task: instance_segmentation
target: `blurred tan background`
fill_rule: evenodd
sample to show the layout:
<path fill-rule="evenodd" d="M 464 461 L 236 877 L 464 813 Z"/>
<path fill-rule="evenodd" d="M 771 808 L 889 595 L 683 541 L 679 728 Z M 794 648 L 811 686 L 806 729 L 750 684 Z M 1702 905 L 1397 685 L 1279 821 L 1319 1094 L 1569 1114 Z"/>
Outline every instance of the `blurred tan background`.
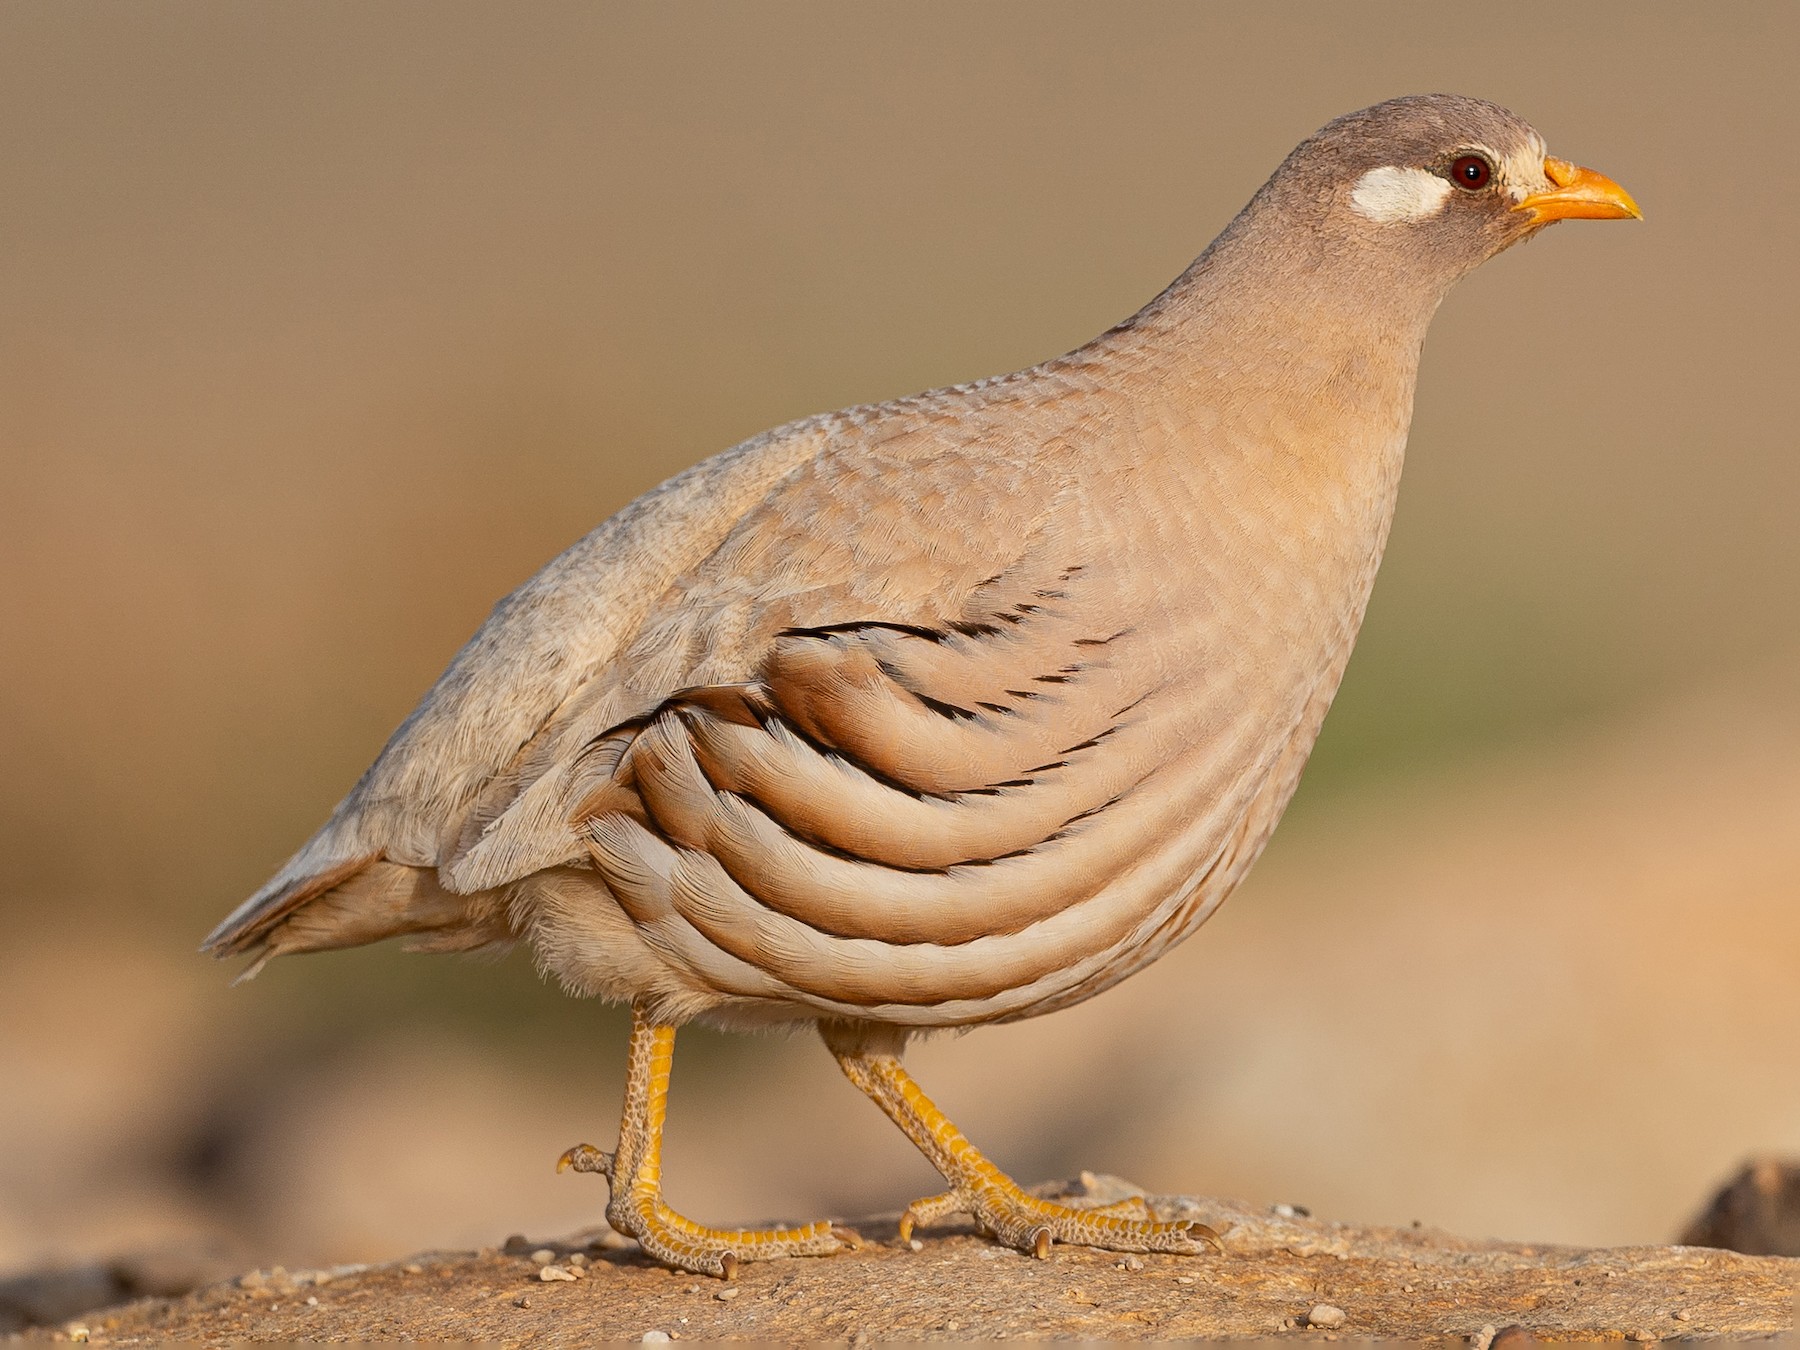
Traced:
<path fill-rule="evenodd" d="M 247 1261 L 337 1262 L 570 1229 L 598 1217 L 601 1188 L 550 1170 L 560 1148 L 614 1137 L 624 1022 L 540 985 L 522 954 L 494 966 L 374 950 L 277 964 L 247 988 L 193 953 L 201 934 L 312 830 L 495 600 L 597 521 L 674 471 L 782 419 L 1022 366 L 1075 345 L 1140 305 L 1196 255 L 1296 141 L 1335 114 L 1399 93 L 1448 88 L 1501 100 L 1640 197 L 1644 226 L 1567 226 L 1489 266 L 1451 297 L 1429 343 L 1399 521 L 1363 642 L 1300 798 L 1259 872 L 1198 940 L 1104 998 L 1043 1021 L 922 1046 L 916 1067 L 974 1138 L 1027 1179 L 1103 1168 L 1155 1187 L 1304 1203 L 1325 1216 L 1584 1242 L 1666 1241 L 1745 1153 L 1800 1149 L 1800 463 L 1794 406 L 1799 12 L 1791 5 L 830 4 L 41 3 L 0 7 L 0 1271 L 169 1243 L 217 1240 Z M 678 1061 L 669 1157 L 673 1200 L 717 1220 L 901 1205 L 932 1178 L 812 1041 L 693 1034 Z"/>

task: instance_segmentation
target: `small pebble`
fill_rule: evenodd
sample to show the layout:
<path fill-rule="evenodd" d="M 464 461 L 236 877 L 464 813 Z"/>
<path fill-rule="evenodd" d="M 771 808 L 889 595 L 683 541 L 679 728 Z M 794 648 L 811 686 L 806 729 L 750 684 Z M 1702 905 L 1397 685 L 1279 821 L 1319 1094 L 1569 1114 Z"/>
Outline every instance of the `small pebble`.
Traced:
<path fill-rule="evenodd" d="M 529 1297 L 525 1295 L 520 1295 L 512 1300 L 513 1306 L 523 1309 L 531 1307 Z"/>
<path fill-rule="evenodd" d="M 1119 1268 L 1132 1272 L 1142 1271 L 1145 1267 L 1144 1262 L 1135 1255 L 1129 1255 L 1119 1263 Z"/>
<path fill-rule="evenodd" d="M 572 1254 L 568 1258 L 568 1264 L 573 1267 L 580 1267 L 585 1266 L 588 1262 L 588 1257 L 583 1253 L 577 1252 Z"/>
<path fill-rule="evenodd" d="M 530 1259 L 539 1266 L 546 1266 L 555 1261 L 557 1254 L 550 1248 L 539 1248 L 530 1253 Z"/>
<path fill-rule="evenodd" d="M 403 1272 L 409 1275 L 417 1275 L 423 1273 L 423 1268 L 421 1264 L 417 1263 L 408 1263 L 402 1267 Z"/>
<path fill-rule="evenodd" d="M 1308 1325 L 1325 1329 L 1334 1329 L 1342 1327 L 1347 1322 L 1347 1315 L 1341 1308 L 1327 1304 L 1314 1305 L 1306 1319 Z"/>
<path fill-rule="evenodd" d="M 923 1250 L 924 1244 L 922 1240 L 915 1238 L 908 1241 L 908 1245 L 910 1250 L 915 1252 Z"/>
<path fill-rule="evenodd" d="M 311 1307 L 317 1307 L 319 1304 L 319 1300 L 315 1294 L 307 1297 L 306 1304 Z"/>
<path fill-rule="evenodd" d="M 657 1329 L 644 1332 L 639 1343 L 667 1343 L 672 1339 L 668 1333 Z"/>
<path fill-rule="evenodd" d="M 713 1291 L 713 1297 L 717 1299 L 722 1303 L 728 1303 L 744 1291 L 740 1289 L 719 1289 Z"/>
<path fill-rule="evenodd" d="M 1686 1309 L 1675 1309 L 1669 1315 L 1675 1320 L 1684 1322 L 1691 1320 L 1691 1315 Z"/>
<path fill-rule="evenodd" d="M 1489 1350 L 1497 1334 L 1495 1326 L 1491 1323 L 1483 1325 L 1470 1339 L 1471 1350 Z"/>
<path fill-rule="evenodd" d="M 1177 1276 L 1176 1283 L 1184 1285 L 1192 1285 L 1196 1283 L 1196 1277 L 1190 1276 Z"/>
<path fill-rule="evenodd" d="M 560 1266 L 552 1264 L 539 1267 L 538 1277 L 543 1283 L 559 1281 L 572 1282 L 578 1278 L 568 1270 Z"/>

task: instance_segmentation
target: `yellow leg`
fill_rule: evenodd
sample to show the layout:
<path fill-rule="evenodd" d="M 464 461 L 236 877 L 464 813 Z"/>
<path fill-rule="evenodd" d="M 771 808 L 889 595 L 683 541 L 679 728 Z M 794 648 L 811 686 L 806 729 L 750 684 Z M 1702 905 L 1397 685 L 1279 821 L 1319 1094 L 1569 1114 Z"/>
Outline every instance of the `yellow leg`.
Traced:
<path fill-rule="evenodd" d="M 661 1148 L 676 1028 L 652 1022 L 634 1008 L 624 1109 L 617 1154 L 608 1154 L 585 1143 L 570 1149 L 559 1158 L 558 1169 L 600 1173 L 608 1178 L 611 1191 L 606 1216 L 615 1229 L 637 1240 L 645 1252 L 664 1263 L 690 1272 L 732 1279 L 741 1262 L 787 1256 L 826 1255 L 862 1244 L 857 1234 L 823 1220 L 800 1228 L 736 1230 L 706 1228 L 669 1209 L 661 1200 Z"/>
<path fill-rule="evenodd" d="M 891 1118 L 950 1183 L 951 1191 L 913 1203 L 900 1220 L 900 1237 L 909 1238 L 914 1228 L 954 1213 L 967 1213 L 1001 1242 L 1044 1259 L 1055 1241 L 1119 1251 L 1196 1254 L 1206 1246 L 1221 1247 L 1216 1234 L 1200 1222 L 1155 1222 L 1140 1199 L 1083 1210 L 1029 1196 L 979 1152 L 906 1073 L 896 1053 L 869 1050 L 850 1033 L 826 1027 L 825 1038 L 846 1075 Z"/>

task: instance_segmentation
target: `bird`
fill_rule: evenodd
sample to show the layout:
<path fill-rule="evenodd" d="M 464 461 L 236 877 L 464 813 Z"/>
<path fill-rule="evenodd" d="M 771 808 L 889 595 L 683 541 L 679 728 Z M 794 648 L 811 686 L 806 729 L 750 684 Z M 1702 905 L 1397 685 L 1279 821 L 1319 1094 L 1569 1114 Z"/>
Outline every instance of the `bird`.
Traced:
<path fill-rule="evenodd" d="M 1148 965 L 1203 924 L 1252 867 L 1290 799 L 1348 662 L 1390 529 L 1426 327 L 1453 284 L 1488 258 L 1562 220 L 1640 218 L 1632 196 L 1607 176 L 1552 156 L 1534 127 L 1493 102 L 1439 93 L 1396 98 L 1338 118 L 1301 142 L 1191 266 L 1135 314 L 1076 350 L 1013 373 L 787 423 L 696 464 L 618 511 L 500 602 L 312 839 L 204 941 L 204 952 L 247 956 L 246 979 L 273 957 L 401 938 L 431 953 L 531 946 L 538 968 L 570 993 L 630 1006 L 632 1023 L 618 1147 L 575 1146 L 558 1165 L 606 1176 L 608 1222 L 669 1267 L 730 1279 L 750 1259 L 831 1254 L 861 1245 L 860 1234 L 829 1221 L 766 1230 L 708 1228 L 663 1202 L 661 1144 L 676 1029 L 692 1021 L 732 1030 L 815 1026 L 840 1066 L 943 1175 L 946 1190 L 907 1207 L 900 1234 L 960 1212 L 999 1243 L 1045 1258 L 1055 1243 L 1199 1255 L 1219 1245 L 1203 1224 L 1160 1221 L 1142 1201 L 1086 1210 L 1031 1196 L 965 1138 L 903 1067 L 906 1044 L 924 1033 L 1037 1017 L 1092 997 Z"/>

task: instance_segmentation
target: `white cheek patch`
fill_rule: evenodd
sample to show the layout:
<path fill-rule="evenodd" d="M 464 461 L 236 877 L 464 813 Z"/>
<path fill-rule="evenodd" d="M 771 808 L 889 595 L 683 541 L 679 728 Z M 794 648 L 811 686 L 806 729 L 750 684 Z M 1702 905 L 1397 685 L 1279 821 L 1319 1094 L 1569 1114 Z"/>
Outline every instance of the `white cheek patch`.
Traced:
<path fill-rule="evenodd" d="M 1362 216 L 1380 223 L 1417 222 L 1435 215 L 1442 210 L 1452 190 L 1449 180 L 1425 169 L 1410 167 L 1385 166 L 1368 171 L 1357 181 L 1350 195 L 1351 206 Z"/>

